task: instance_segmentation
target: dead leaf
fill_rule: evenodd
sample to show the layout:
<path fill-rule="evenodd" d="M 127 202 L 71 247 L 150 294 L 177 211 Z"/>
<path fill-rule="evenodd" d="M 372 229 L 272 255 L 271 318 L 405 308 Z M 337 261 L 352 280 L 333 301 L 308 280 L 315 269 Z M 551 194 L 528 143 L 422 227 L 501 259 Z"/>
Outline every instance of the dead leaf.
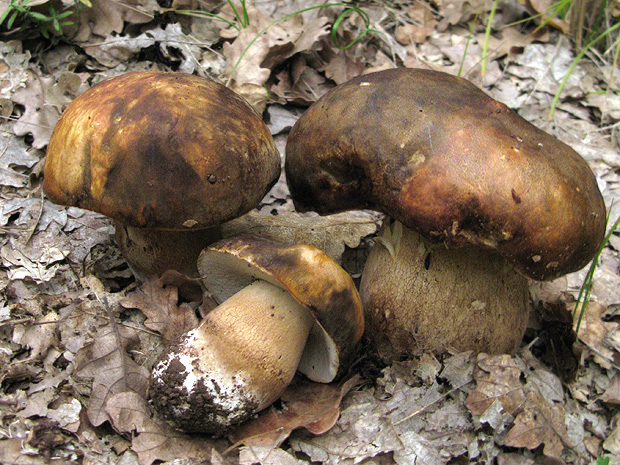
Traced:
<path fill-rule="evenodd" d="M 565 34 L 570 33 L 570 26 L 567 21 L 553 15 L 553 8 L 556 3 L 552 0 L 526 0 L 525 4 L 533 16 L 540 16 L 541 23 L 549 25 L 560 30 Z"/>
<path fill-rule="evenodd" d="M 26 144 L 22 138 L 8 137 L 4 137 L 0 143 L 0 185 L 4 186 L 19 187 L 25 187 L 29 182 L 28 170 L 35 166 L 41 159 L 35 151 L 29 150 Z M 0 220 L 4 225 L 9 216 L 6 212 L 6 203 L 4 203 L 1 214 Z"/>
<path fill-rule="evenodd" d="M 149 374 L 145 367 L 139 365 L 126 353 L 139 342 L 135 329 L 113 322 L 100 327 L 94 337 L 94 341 L 78 351 L 75 361 L 77 376 L 92 378 L 92 387 L 87 410 L 88 418 L 94 426 L 99 426 L 106 421 L 113 422 L 106 410 L 109 401 L 116 394 L 131 390 L 142 397 L 146 396 Z"/>
<path fill-rule="evenodd" d="M 331 429 L 339 418 L 341 400 L 359 381 L 359 376 L 354 376 L 341 385 L 313 383 L 300 383 L 289 386 L 283 394 L 280 400 L 285 404 L 281 412 L 272 407 L 256 419 L 246 423 L 233 431 L 229 436 L 234 443 L 233 447 L 237 447 L 242 444 L 248 446 L 270 446 L 276 449 L 296 428 L 304 428 L 313 434 L 320 435 Z"/>
<path fill-rule="evenodd" d="M 24 449 L 24 438 L 9 438 L 7 439 L 0 439 L 0 463 L 15 465 L 46 465 L 50 463 L 48 459 L 40 455 L 29 454 Z"/>
<path fill-rule="evenodd" d="M 121 33 L 126 22 L 132 24 L 141 24 L 151 21 L 154 17 L 155 12 L 159 12 L 161 9 L 156 0 L 124 0 L 121 2 L 105 0 L 90 0 L 92 6 L 88 8 L 84 8 L 80 10 L 80 21 L 75 21 L 74 26 L 68 27 L 66 31 L 66 35 L 76 42 L 86 42 L 92 39 L 99 40 L 98 38 L 93 38 L 92 36 L 106 37 L 113 33 Z"/>
<path fill-rule="evenodd" d="M 600 396 L 599 400 L 607 403 L 619 405 L 620 403 L 620 374 L 616 373 L 612 379 L 604 393 Z"/>
<path fill-rule="evenodd" d="M 517 28 L 512 27 L 502 29 L 497 36 L 491 34 L 488 39 L 488 47 L 489 59 L 496 60 L 505 56 L 512 56 L 517 55 L 522 52 L 524 47 L 537 39 L 533 34 L 527 34 L 521 33 Z M 479 43 L 482 43 L 486 40 L 484 34 L 478 34 L 477 38 Z"/>
<path fill-rule="evenodd" d="M 516 418 L 515 423 L 505 438 L 505 445 L 511 447 L 527 448 L 531 450 L 535 449 L 542 444 L 544 444 L 543 454 L 547 457 L 561 459 L 565 447 L 569 448 L 573 447 L 568 436 L 564 420 L 565 412 L 561 405 L 547 401 L 538 391 L 532 391 L 527 394 L 522 411 Z"/>
<path fill-rule="evenodd" d="M 200 435 L 190 436 L 174 430 L 162 420 L 153 416 L 146 401 L 139 393 L 126 391 L 111 397 L 106 408 L 108 414 L 113 420 L 114 427 L 121 431 L 132 433 L 132 449 L 138 456 L 139 464 L 144 465 L 150 465 L 154 462 L 159 461 L 167 462 L 181 458 L 189 460 L 209 461 L 216 449 L 223 450 L 222 441 L 216 441 Z"/>
<path fill-rule="evenodd" d="M 64 260 L 67 253 L 55 247 L 51 247 L 42 250 L 38 249 L 39 257 L 28 257 L 22 247 L 15 247 L 9 244 L 5 244 L 0 250 L 0 257 L 4 266 L 8 268 L 8 274 L 10 278 L 16 280 L 30 278 L 39 283 L 50 281 L 56 274 L 58 270 L 54 265 Z"/>
<path fill-rule="evenodd" d="M 31 72 L 25 87 L 15 92 L 12 97 L 13 101 L 24 106 L 25 110 L 13 127 L 14 133 L 19 136 L 23 136 L 27 134 L 31 134 L 33 138 L 33 147 L 41 149 L 47 145 L 53 128 L 60 116 L 60 110 L 53 106 L 46 106 L 46 96 L 48 92 L 55 83 L 55 79 L 51 76 L 38 76 Z"/>
<path fill-rule="evenodd" d="M 337 50 L 323 42 L 323 49 L 321 52 L 321 57 L 324 62 L 324 64 L 317 68 L 320 71 L 324 72 L 326 77 L 332 80 L 338 85 L 343 83 L 363 73 L 366 66 L 363 61 L 352 52 L 345 50 Z"/>
<path fill-rule="evenodd" d="M 275 76 L 277 84 L 270 87 L 270 92 L 290 103 L 308 106 L 317 100 L 333 86 L 322 73 L 307 65 L 303 55 L 299 55 L 291 58 L 291 71 L 282 71 Z"/>
<path fill-rule="evenodd" d="M 138 308 L 147 318 L 144 324 L 147 328 L 159 332 L 165 345 L 173 342 L 188 331 L 197 327 L 199 322 L 194 309 L 187 302 L 179 305 L 178 288 L 172 285 L 164 286 L 157 277 L 144 282 L 141 287 L 131 292 L 118 302 L 125 308 Z"/>
<path fill-rule="evenodd" d="M 618 323 L 602 321 L 602 316 L 606 313 L 607 307 L 596 302 L 590 301 L 585 311 L 578 332 L 576 328 L 579 321 L 580 311 L 575 312 L 574 326 L 579 340 L 583 342 L 589 350 L 589 356 L 593 357 L 595 361 L 605 368 L 610 369 L 616 358 L 620 355 L 611 349 L 606 342 L 606 338 L 618 327 Z"/>
<path fill-rule="evenodd" d="M 349 212 L 319 217 L 315 216 L 309 217 L 293 212 L 276 215 L 268 215 L 252 212 L 239 218 L 222 225 L 222 233 L 224 237 L 230 237 L 242 233 L 250 233 L 267 236 L 288 243 L 302 243 L 312 245 L 322 250 L 340 263 L 346 247 L 353 249 L 359 246 L 363 238 L 376 232 L 378 220 L 376 215 L 362 212 Z"/>
<path fill-rule="evenodd" d="M 26 347 L 30 348 L 30 355 L 26 361 L 40 360 L 47 352 L 51 347 L 58 344 L 58 321 L 59 317 L 57 313 L 52 311 L 48 313 L 34 323 L 24 327 L 23 332 L 18 332 L 19 327 L 16 327 L 14 333 L 14 342 Z"/>
<path fill-rule="evenodd" d="M 479 354 L 477 363 L 479 370 L 475 376 L 477 387 L 468 394 L 466 405 L 473 415 L 482 415 L 491 405 L 495 400 L 499 400 L 505 412 L 514 416 L 521 408 L 526 396 L 520 379 L 524 368 L 518 360 L 508 355 L 495 355 Z"/>
<path fill-rule="evenodd" d="M 435 29 L 438 23 L 434 17 L 431 9 L 424 4 L 414 4 L 407 9 L 407 14 L 414 23 L 405 23 L 396 28 L 395 37 L 398 42 L 403 45 L 407 45 L 413 43 L 423 43 Z"/>

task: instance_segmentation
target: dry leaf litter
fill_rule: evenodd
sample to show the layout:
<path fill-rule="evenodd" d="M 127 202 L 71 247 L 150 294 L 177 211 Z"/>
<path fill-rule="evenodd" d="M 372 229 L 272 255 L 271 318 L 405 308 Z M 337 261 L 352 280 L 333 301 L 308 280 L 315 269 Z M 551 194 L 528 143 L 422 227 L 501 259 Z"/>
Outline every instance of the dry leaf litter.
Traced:
<path fill-rule="evenodd" d="M 249 25 L 238 29 L 209 17 L 175 14 L 171 9 L 211 11 L 235 23 L 231 4 L 196 0 L 84 1 L 60 40 L 45 41 L 33 30 L 4 30 L 0 50 L 0 295 L 0 464 L 64 463 L 138 465 L 157 463 L 270 464 L 394 464 L 496 463 L 502 465 L 545 463 L 588 464 L 603 456 L 620 465 L 620 283 L 617 233 L 611 237 L 594 275 L 591 301 L 576 337 L 572 312 L 587 269 L 550 283 L 531 283 L 532 315 L 523 346 L 514 356 L 459 353 L 382 364 L 363 351 L 343 384 L 323 386 L 297 380 L 276 405 L 222 439 L 179 434 L 153 413 L 146 395 L 149 369 L 165 344 L 196 324 L 201 296 L 196 283 L 173 274 L 138 283 L 113 243 L 111 222 L 96 214 L 47 202 L 40 189 L 45 149 L 54 124 L 67 104 L 89 87 L 109 77 L 135 70 L 164 69 L 205 75 L 230 86 L 264 114 L 282 155 L 288 131 L 302 111 L 330 88 L 363 72 L 398 66 L 430 68 L 463 75 L 537 125 L 574 147 L 594 169 L 613 224 L 620 214 L 619 94 L 620 73 L 610 55 L 592 49 L 574 70 L 569 69 L 576 54 L 566 34 L 572 25 L 565 21 L 515 23 L 521 18 L 548 11 L 545 1 L 499 2 L 489 43 L 488 61 L 482 73 L 484 29 L 492 1 L 360 2 L 372 31 L 347 50 L 333 46 L 330 29 L 344 9 L 340 6 L 309 10 L 321 1 L 246 1 Z M 352 212 L 324 218 L 295 214 L 283 176 L 256 211 L 225 226 L 226 236 L 247 230 L 319 246 L 340 262 L 357 279 L 380 217 L 370 212 Z M 351 13 L 341 22 L 335 38 L 341 44 L 349 43 L 366 27 L 360 14 Z M 38 0 L 32 8 L 75 8 L 79 2 Z M 571 71 L 552 118 L 548 112 L 555 93 Z M 2 12 L 10 2 L 0 1 Z"/>

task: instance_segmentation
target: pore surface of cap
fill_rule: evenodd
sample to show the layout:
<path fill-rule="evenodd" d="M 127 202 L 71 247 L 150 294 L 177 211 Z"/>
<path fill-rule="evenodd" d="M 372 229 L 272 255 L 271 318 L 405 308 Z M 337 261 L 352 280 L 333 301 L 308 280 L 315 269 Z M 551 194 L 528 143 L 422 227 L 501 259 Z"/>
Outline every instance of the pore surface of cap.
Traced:
<path fill-rule="evenodd" d="M 367 208 L 383 211 L 424 236 L 450 247 L 470 243 L 495 250 L 524 274 L 535 279 L 549 279 L 583 267 L 592 257 L 602 241 L 605 227 L 605 207 L 592 172 L 583 158 L 568 146 L 534 126 L 466 80 L 441 72 L 410 69 L 392 69 L 358 77 L 331 90 L 303 114 L 290 133 L 286 150 L 286 176 L 296 208 L 325 214 L 348 209 Z"/>
<path fill-rule="evenodd" d="M 152 71 L 128 73 L 105 81 L 88 90 L 69 105 L 54 129 L 48 148 L 44 178 L 44 190 L 52 201 L 96 211 L 130 226 L 176 229 L 205 228 L 239 216 L 255 207 L 280 175 L 280 158 L 269 132 L 261 117 L 240 97 L 224 86 L 208 79 L 181 73 Z"/>

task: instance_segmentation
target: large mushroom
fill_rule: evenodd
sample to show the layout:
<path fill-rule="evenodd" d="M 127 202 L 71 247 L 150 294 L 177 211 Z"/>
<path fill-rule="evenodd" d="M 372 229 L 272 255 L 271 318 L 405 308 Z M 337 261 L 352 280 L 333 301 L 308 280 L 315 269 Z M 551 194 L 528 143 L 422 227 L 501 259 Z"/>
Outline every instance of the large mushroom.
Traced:
<path fill-rule="evenodd" d="M 537 128 L 463 78 L 435 71 L 412 69 L 394 69 L 363 75 L 331 90 L 304 113 L 292 129 L 287 142 L 285 167 L 288 185 L 297 208 L 327 214 L 348 209 L 368 208 L 383 211 L 388 217 L 379 240 L 370 252 L 360 287 L 368 331 L 388 358 L 426 351 L 469 350 L 497 353 L 513 351 L 519 344 L 526 326 L 529 299 L 527 278 L 545 281 L 582 268 L 592 259 L 603 238 L 605 227 L 605 207 L 593 174 L 585 161 L 570 147 Z"/>
<path fill-rule="evenodd" d="M 104 81 L 85 92 L 69 105 L 54 128 L 47 151 L 43 188 L 49 199 L 59 204 L 72 205 L 101 213 L 115 220 L 117 243 L 132 267 L 147 275 L 159 275 L 170 267 L 191 276 L 196 274 L 196 258 L 206 245 L 220 238 L 219 225 L 256 207 L 280 175 L 280 158 L 268 129 L 258 114 L 239 96 L 224 86 L 208 79 L 182 73 L 152 71 L 129 73 Z"/>
<path fill-rule="evenodd" d="M 364 322 L 360 297 L 350 276 L 331 258 L 317 248 L 307 245 L 287 245 L 281 242 L 253 235 L 242 235 L 216 242 L 200 254 L 198 265 L 205 289 L 219 305 L 208 313 L 198 327 L 181 337 L 179 341 L 166 350 L 154 367 L 150 388 L 150 395 L 157 409 L 178 428 L 187 431 L 220 435 L 273 403 L 290 383 L 297 370 L 316 382 L 329 383 L 346 367 L 363 332 Z"/>

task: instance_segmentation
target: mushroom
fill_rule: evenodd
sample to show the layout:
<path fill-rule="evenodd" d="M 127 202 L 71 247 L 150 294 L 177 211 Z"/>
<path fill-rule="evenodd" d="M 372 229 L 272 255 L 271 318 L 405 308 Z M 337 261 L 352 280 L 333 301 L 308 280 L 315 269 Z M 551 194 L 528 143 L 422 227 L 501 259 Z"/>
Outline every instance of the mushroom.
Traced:
<path fill-rule="evenodd" d="M 273 403 L 289 384 L 297 370 L 315 382 L 330 383 L 346 367 L 363 332 L 364 321 L 361 300 L 352 279 L 333 259 L 317 248 L 307 245 L 287 245 L 278 241 L 253 235 L 243 235 L 218 241 L 199 254 L 198 266 L 204 287 L 219 305 L 208 313 L 198 327 L 183 336 L 165 351 L 154 367 L 150 385 L 150 396 L 158 411 L 176 427 L 185 431 L 220 435 Z"/>
<path fill-rule="evenodd" d="M 239 96 L 224 86 L 208 79 L 182 73 L 150 71 L 128 73 L 105 81 L 89 89 L 69 105 L 54 128 L 47 151 L 43 188 L 49 199 L 57 203 L 96 211 L 114 219 L 118 245 L 130 264 L 145 275 L 160 275 L 169 268 L 196 276 L 196 258 L 206 245 L 220 238 L 219 225 L 256 207 L 280 175 L 280 158 L 270 133 L 260 116 Z"/>
<path fill-rule="evenodd" d="M 579 269 L 591 260 L 602 241 L 605 228 L 605 207 L 593 174 L 585 161 L 573 149 L 536 127 L 464 79 L 440 72 L 416 69 L 393 69 L 360 76 L 329 91 L 302 115 L 290 132 L 286 148 L 285 172 L 296 209 L 327 214 L 348 209 L 366 208 L 382 211 L 388 216 L 377 244 L 372 248 L 365 266 L 360 287 L 368 331 L 386 358 L 414 354 L 424 351 L 441 352 L 449 349 L 509 353 L 519 346 L 527 321 L 529 296 L 527 278 L 546 281 Z"/>

